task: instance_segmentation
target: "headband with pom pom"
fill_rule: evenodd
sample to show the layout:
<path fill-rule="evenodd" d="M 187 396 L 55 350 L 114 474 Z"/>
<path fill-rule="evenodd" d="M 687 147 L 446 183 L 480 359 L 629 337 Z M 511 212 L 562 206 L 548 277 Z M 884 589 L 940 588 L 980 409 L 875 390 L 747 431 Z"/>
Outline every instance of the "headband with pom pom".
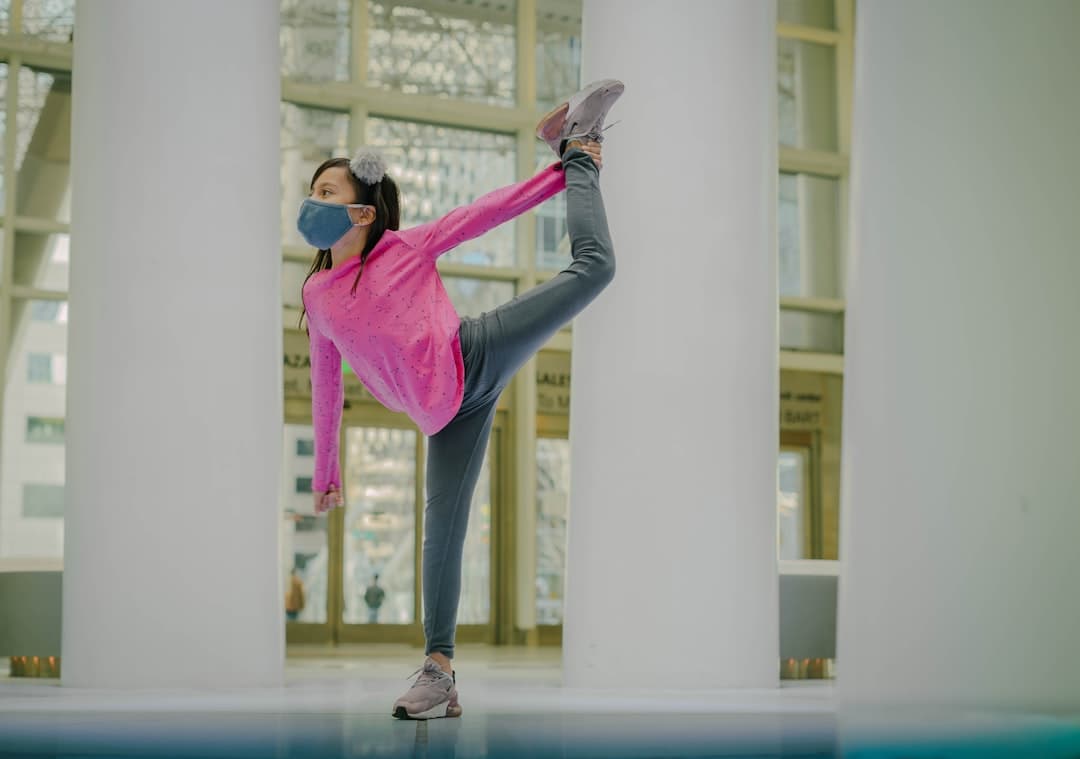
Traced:
<path fill-rule="evenodd" d="M 368 184 L 375 184 L 383 178 L 386 172 L 386 163 L 380 154 L 371 149 L 360 148 L 350 162 L 350 169 L 356 177 Z"/>

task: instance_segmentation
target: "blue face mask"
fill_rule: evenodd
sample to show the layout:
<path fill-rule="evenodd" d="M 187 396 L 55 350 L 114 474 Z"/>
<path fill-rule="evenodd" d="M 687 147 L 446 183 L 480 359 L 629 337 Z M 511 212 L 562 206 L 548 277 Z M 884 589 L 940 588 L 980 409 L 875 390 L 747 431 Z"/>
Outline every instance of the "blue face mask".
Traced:
<path fill-rule="evenodd" d="M 299 232 L 309 244 L 319 249 L 328 249 L 337 242 L 354 226 L 366 226 L 366 224 L 354 223 L 349 215 L 348 207 L 373 207 L 365 204 L 340 204 L 321 201 L 308 197 L 302 203 L 299 212 L 297 226 Z"/>

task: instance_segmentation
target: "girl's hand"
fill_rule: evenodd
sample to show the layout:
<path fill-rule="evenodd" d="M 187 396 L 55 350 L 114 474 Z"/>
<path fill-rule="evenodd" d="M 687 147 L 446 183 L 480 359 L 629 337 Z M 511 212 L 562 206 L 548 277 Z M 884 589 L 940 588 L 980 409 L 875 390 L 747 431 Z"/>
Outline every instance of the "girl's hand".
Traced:
<path fill-rule="evenodd" d="M 321 515 L 336 507 L 343 505 L 343 498 L 340 489 L 332 485 L 326 493 L 314 493 L 314 508 L 316 515 Z"/>
<path fill-rule="evenodd" d="M 598 169 L 602 168 L 602 157 L 601 153 L 602 149 L 601 143 L 589 140 L 591 141 L 584 142 L 581 149 L 585 152 L 592 158 Z"/>

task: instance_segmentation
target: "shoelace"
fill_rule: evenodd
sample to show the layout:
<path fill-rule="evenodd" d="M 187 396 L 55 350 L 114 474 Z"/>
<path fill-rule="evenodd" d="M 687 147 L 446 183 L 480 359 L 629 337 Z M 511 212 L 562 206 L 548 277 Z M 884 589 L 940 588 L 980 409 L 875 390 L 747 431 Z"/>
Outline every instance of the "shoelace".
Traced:
<path fill-rule="evenodd" d="M 450 677 L 440 669 L 426 669 L 423 665 L 409 675 L 406 679 L 411 678 L 419 672 L 421 673 L 414 684 L 414 687 L 422 683 L 438 681 L 442 676 Z"/>
<path fill-rule="evenodd" d="M 583 135 L 594 142 L 602 143 L 604 139 L 603 132 L 620 122 L 621 120 L 612 123 L 606 126 L 601 130 L 591 130 Z M 568 139 L 573 139 L 573 137 L 569 137 Z"/>

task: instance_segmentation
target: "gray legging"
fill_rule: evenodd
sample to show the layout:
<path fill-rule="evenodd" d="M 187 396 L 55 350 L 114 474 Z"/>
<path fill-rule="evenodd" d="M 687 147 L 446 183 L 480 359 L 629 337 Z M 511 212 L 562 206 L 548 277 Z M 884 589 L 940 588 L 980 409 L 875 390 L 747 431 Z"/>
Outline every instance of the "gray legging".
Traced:
<path fill-rule="evenodd" d="M 615 259 L 599 185 L 599 170 L 591 158 L 576 146 L 565 152 L 562 159 L 566 182 L 567 227 L 571 243 L 571 264 L 548 281 L 477 318 L 462 318 L 460 331 L 465 370 L 464 398 L 458 414 L 441 430 L 429 438 L 426 478 L 427 496 L 425 513 L 422 570 L 426 651 L 453 658 L 455 629 L 461 584 L 461 563 L 471 501 L 481 468 L 500 393 L 519 368 L 608 285 L 615 273 Z"/>

